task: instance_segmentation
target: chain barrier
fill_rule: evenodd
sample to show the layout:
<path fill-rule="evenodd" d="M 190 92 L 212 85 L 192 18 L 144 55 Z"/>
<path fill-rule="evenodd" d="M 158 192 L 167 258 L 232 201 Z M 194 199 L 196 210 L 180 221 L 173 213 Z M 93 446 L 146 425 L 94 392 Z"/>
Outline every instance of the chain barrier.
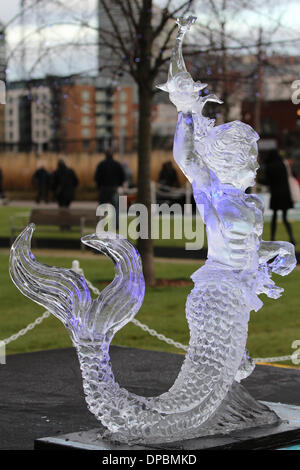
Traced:
<path fill-rule="evenodd" d="M 1 343 L 3 343 L 6 345 L 13 341 L 17 340 L 20 337 L 24 335 L 29 331 L 36 327 L 37 325 L 41 324 L 43 320 L 47 318 L 51 315 L 50 312 L 46 311 L 44 313 L 33 322 L 29 324 L 28 325 L 28 326 L 18 332 L 3 340 L 1 340 Z"/>
<path fill-rule="evenodd" d="M 136 319 L 131 320 L 131 322 L 141 329 L 157 339 L 175 347 L 175 348 L 180 349 L 186 351 L 188 350 L 188 346 L 169 338 L 153 329 L 150 328 Z M 29 324 L 26 328 L 22 329 L 18 332 L 3 340 L 0 343 L 6 345 L 24 335 L 38 325 L 42 323 L 42 321 L 50 316 L 50 312 L 46 311 L 33 322 Z M 294 352 L 293 354 L 284 356 L 276 357 L 258 358 L 254 358 L 253 361 L 257 363 L 267 362 L 270 363 L 280 362 L 294 360 L 300 360 L 300 353 Z M 80 275 L 84 277 L 84 272 L 80 265 L 78 260 L 74 260 L 72 263 L 72 270 L 76 272 Z M 89 280 L 85 279 L 87 285 L 94 294 L 98 296 L 100 294 L 100 290 L 93 285 Z"/>

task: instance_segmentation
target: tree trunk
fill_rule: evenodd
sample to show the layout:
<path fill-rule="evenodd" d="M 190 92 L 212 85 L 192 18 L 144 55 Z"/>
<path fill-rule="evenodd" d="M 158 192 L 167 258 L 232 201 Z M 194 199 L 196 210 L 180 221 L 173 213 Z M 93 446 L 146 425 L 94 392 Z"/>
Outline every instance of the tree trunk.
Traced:
<path fill-rule="evenodd" d="M 257 46 L 257 55 L 256 53 L 257 61 L 257 75 L 255 83 L 255 96 L 254 119 L 254 128 L 258 135 L 261 131 L 261 106 L 262 96 L 263 86 L 262 88 L 263 80 L 262 55 L 262 27 L 259 30 L 259 36 Z"/>
<path fill-rule="evenodd" d="M 147 239 L 138 239 L 138 249 L 141 255 L 143 264 L 143 269 L 146 285 L 153 285 L 155 281 L 154 270 L 154 264 L 153 245 L 151 237 L 151 123 L 152 101 L 152 82 L 148 79 L 148 83 L 139 84 L 139 110 L 138 133 L 138 202 L 142 204 L 147 208 L 148 218 L 148 235 Z"/>
<path fill-rule="evenodd" d="M 151 237 L 151 145 L 152 141 L 151 136 L 151 122 L 153 87 L 153 78 L 151 74 L 151 64 L 150 60 L 152 53 L 152 0 L 142 0 L 139 24 L 140 35 L 139 42 L 139 60 L 137 70 L 138 75 L 137 80 L 138 85 L 139 107 L 138 134 L 138 202 L 144 205 L 147 209 L 148 221 L 148 235 L 146 239 L 138 239 L 138 248 L 142 258 L 143 265 L 143 269 L 146 285 L 153 285 L 155 281 L 154 270 L 154 266 L 153 245 Z"/>
<path fill-rule="evenodd" d="M 223 113 L 223 119 L 225 123 L 228 122 L 229 118 L 229 110 L 228 75 L 227 53 L 226 38 L 225 26 L 225 22 L 221 22 L 221 38 L 222 58 L 222 62 L 223 84 L 222 97 L 223 103 L 223 107 L 222 105 Z M 226 7 L 226 3 L 224 1 L 223 5 L 223 9 L 224 11 Z"/>

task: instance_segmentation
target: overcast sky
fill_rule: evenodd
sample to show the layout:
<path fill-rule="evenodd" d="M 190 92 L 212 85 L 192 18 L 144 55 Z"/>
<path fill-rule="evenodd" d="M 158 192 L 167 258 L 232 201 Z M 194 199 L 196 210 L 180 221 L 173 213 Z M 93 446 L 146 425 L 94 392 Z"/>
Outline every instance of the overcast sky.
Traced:
<path fill-rule="evenodd" d="M 64 0 L 62 6 L 57 8 L 54 0 L 50 3 L 42 0 L 39 9 L 27 12 L 25 16 L 25 33 L 28 38 L 26 42 L 27 68 L 34 67 L 30 74 L 34 76 L 40 76 L 46 73 L 58 74 L 62 75 L 86 70 L 95 71 L 97 66 L 97 49 L 91 46 L 83 47 L 78 45 L 70 47 L 62 46 L 64 44 L 74 42 L 78 44 L 87 43 L 91 44 L 96 41 L 96 35 L 92 30 L 75 27 L 65 23 L 84 17 L 88 22 L 92 22 L 96 25 L 97 18 L 95 14 L 96 0 Z M 260 25 L 266 28 L 273 28 L 280 17 L 281 25 L 276 34 L 272 36 L 272 41 L 295 38 L 294 45 L 291 41 L 287 46 L 276 45 L 276 51 L 284 53 L 299 54 L 300 48 L 300 41 L 295 40 L 300 38 L 300 0 L 274 0 L 274 8 L 272 8 L 272 0 L 268 0 L 271 7 L 262 6 L 258 8 L 252 8 L 253 1 L 249 0 L 249 10 L 238 14 L 230 26 L 232 34 L 237 36 L 244 30 L 257 30 Z M 9 62 L 8 73 L 9 79 L 19 78 L 22 73 L 20 62 L 21 53 L 20 40 L 22 36 L 19 20 L 13 21 L 7 31 L 8 54 L 13 54 L 13 59 Z M 20 10 L 20 0 L 0 0 L 0 21 L 6 25 Z M 199 20 L 212 21 L 206 15 L 204 8 L 198 13 Z M 49 47 L 50 53 L 45 54 L 45 59 L 36 63 L 37 57 L 42 55 L 44 49 Z M 35 33 L 37 24 L 48 25 L 39 34 Z M 51 5 L 45 10 L 44 3 Z M 29 5 L 33 0 L 27 0 Z M 161 0 L 157 3 L 161 6 Z M 53 22 L 56 26 L 50 26 Z M 214 26 L 211 21 L 210 26 Z"/>

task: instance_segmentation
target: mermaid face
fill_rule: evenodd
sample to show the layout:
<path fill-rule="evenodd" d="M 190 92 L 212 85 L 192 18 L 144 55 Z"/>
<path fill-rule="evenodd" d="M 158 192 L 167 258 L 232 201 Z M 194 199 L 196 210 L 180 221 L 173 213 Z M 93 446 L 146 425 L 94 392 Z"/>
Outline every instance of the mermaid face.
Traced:
<path fill-rule="evenodd" d="M 247 188 L 255 185 L 255 180 L 257 171 L 259 167 L 257 160 L 257 144 L 255 141 L 250 148 L 249 155 L 249 159 L 246 166 L 241 168 L 239 172 L 239 177 L 238 186 L 242 189 L 247 189 Z"/>

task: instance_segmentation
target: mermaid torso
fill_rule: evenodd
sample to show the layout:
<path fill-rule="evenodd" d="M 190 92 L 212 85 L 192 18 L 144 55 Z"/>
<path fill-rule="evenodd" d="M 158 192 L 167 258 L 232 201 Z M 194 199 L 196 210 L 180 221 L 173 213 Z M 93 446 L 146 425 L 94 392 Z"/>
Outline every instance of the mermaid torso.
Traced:
<path fill-rule="evenodd" d="M 194 188 L 194 195 L 197 206 L 203 217 L 206 227 L 208 250 L 208 258 L 204 266 L 197 270 L 192 276 L 194 283 L 198 283 L 210 273 L 214 278 L 218 277 L 221 283 L 223 278 L 239 284 L 240 288 L 244 291 L 245 303 L 249 305 L 250 309 L 258 310 L 263 305 L 255 293 L 260 278 L 257 275 L 259 267 L 259 259 L 258 252 L 261 240 L 263 225 L 263 204 L 257 196 L 245 194 L 240 190 L 220 185 L 209 193 Z"/>
<path fill-rule="evenodd" d="M 204 219 L 206 226 L 208 249 L 208 259 L 214 261 L 234 270 L 244 270 L 255 271 L 258 267 L 258 250 L 261 238 L 263 226 L 263 206 L 257 196 L 253 195 L 248 195 L 237 189 L 220 185 L 208 193 L 194 188 L 194 195 L 197 206 Z"/>

